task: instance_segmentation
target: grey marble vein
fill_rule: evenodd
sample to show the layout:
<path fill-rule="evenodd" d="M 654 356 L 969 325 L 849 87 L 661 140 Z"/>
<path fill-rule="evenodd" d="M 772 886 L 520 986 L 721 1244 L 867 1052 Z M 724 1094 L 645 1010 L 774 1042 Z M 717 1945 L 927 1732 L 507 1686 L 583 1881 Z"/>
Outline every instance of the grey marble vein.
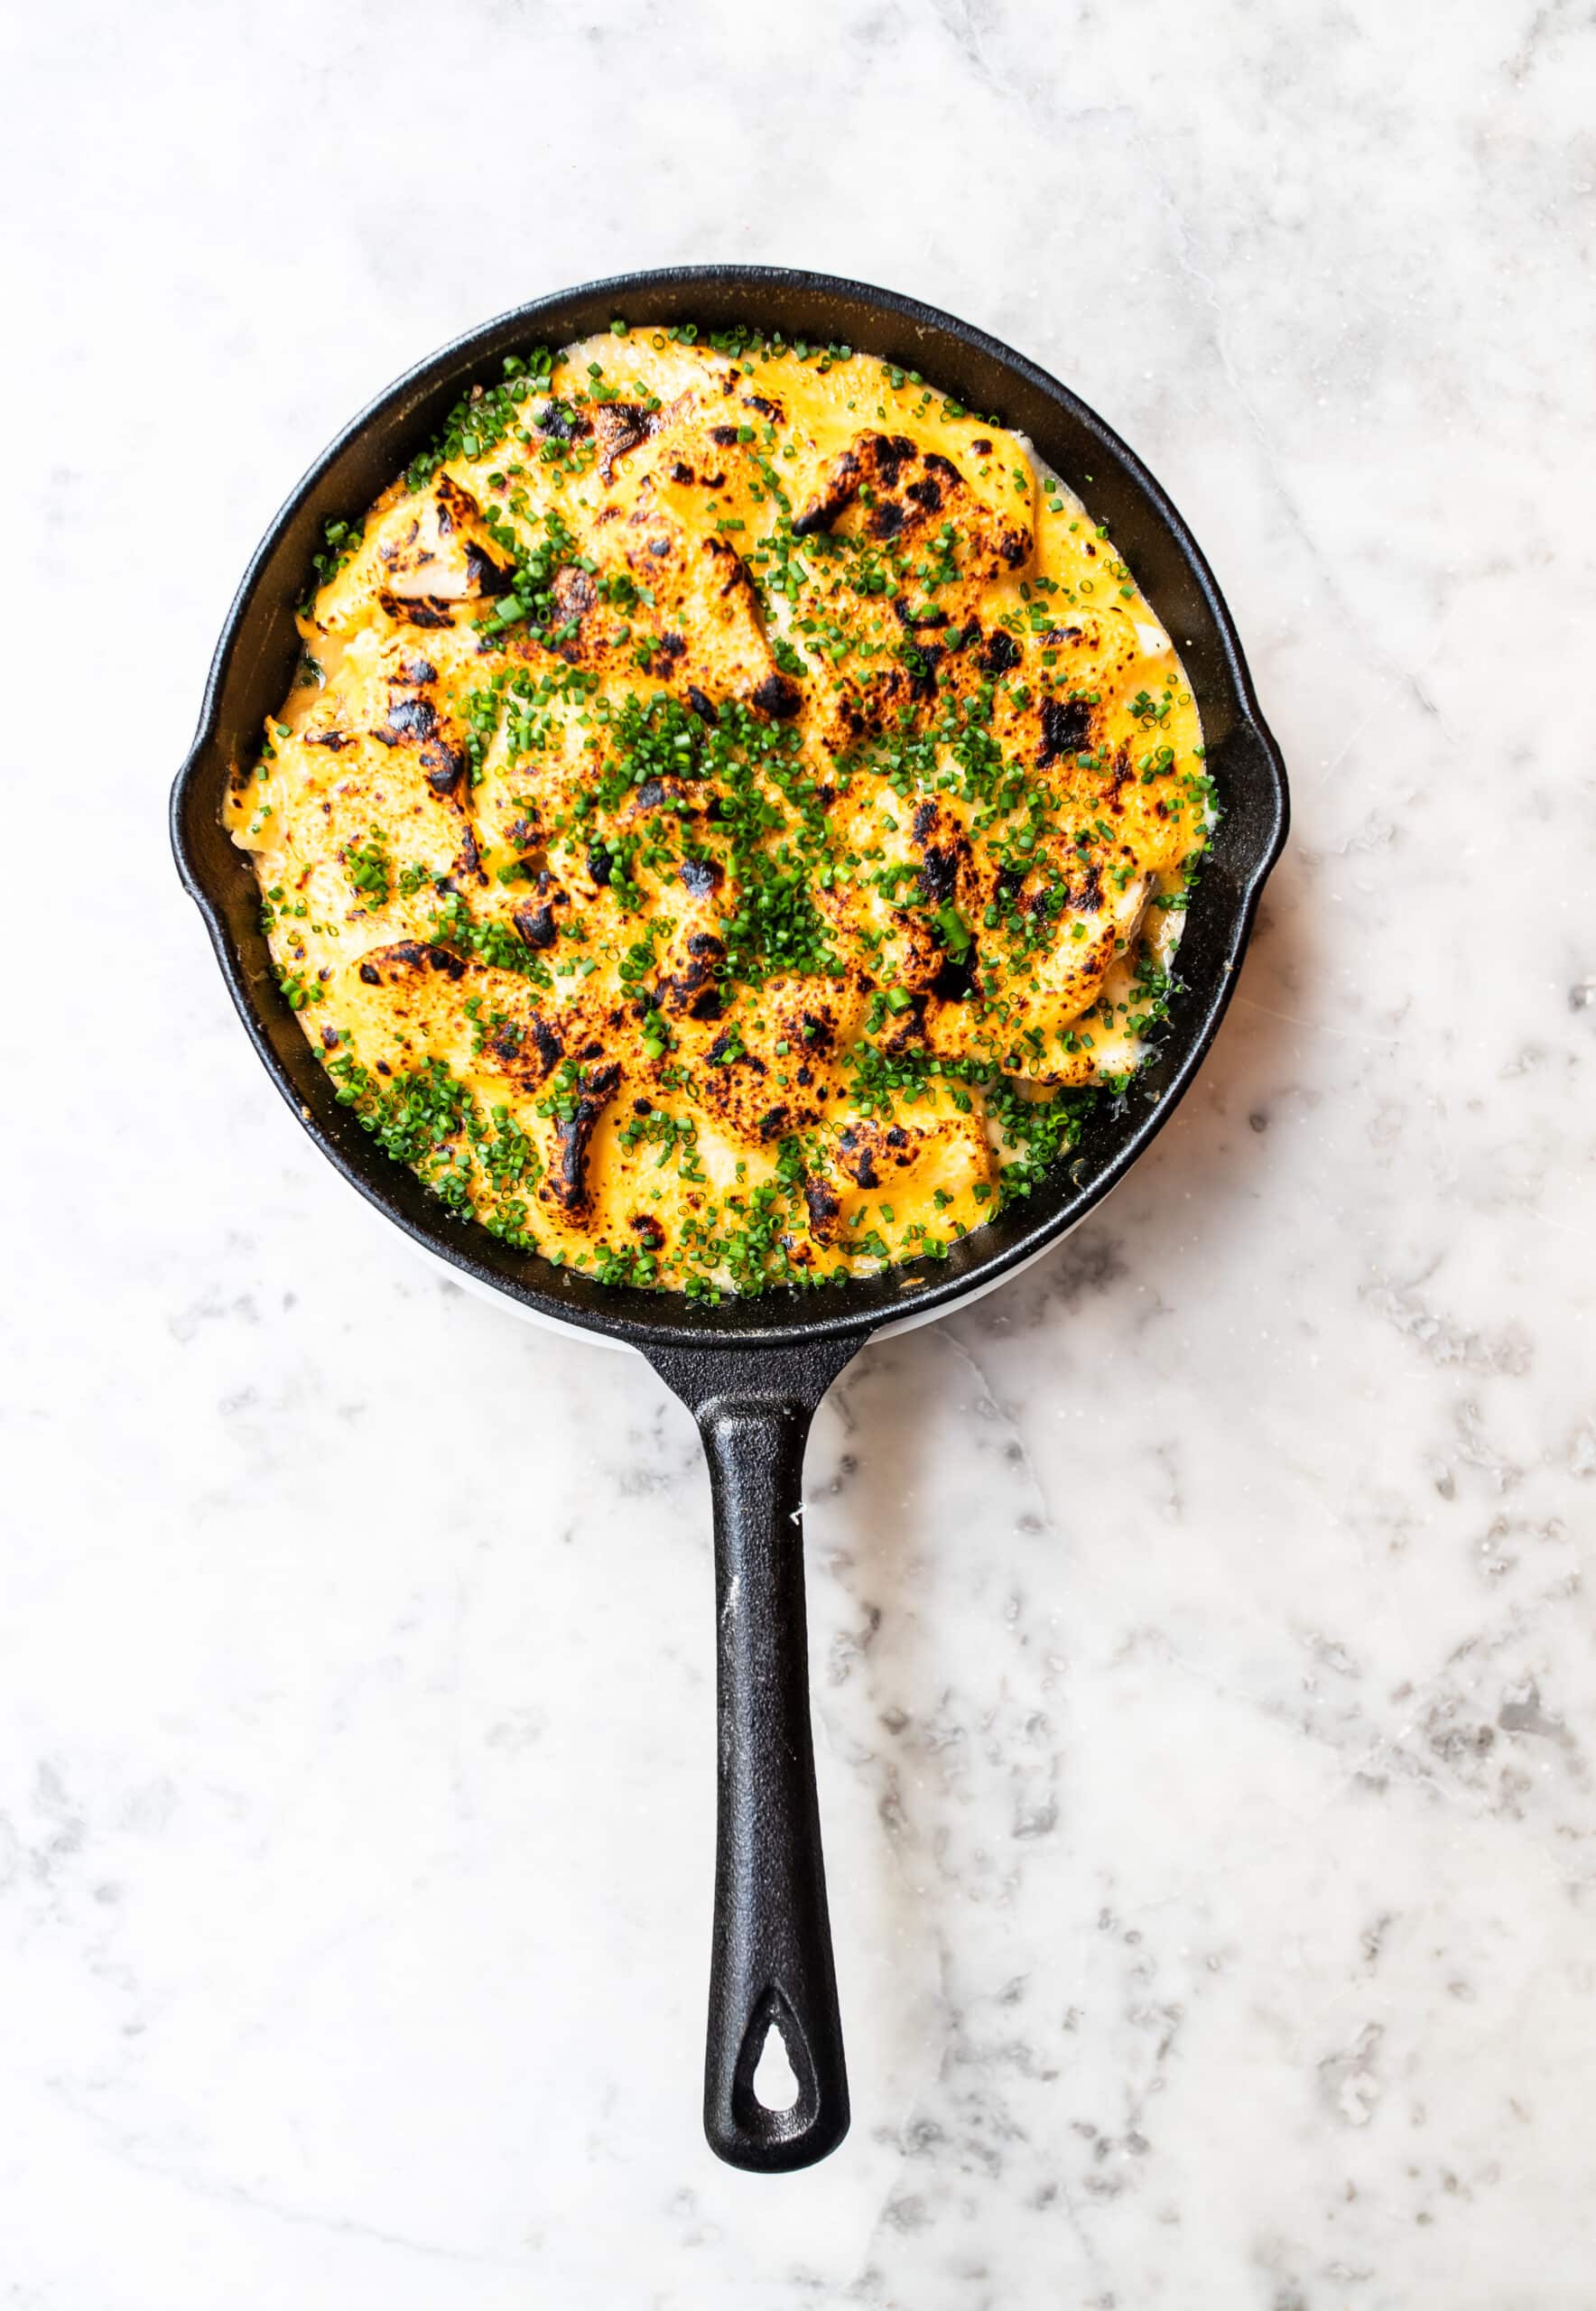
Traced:
<path fill-rule="evenodd" d="M 10 840 L 5 1610 L 0 1616 L 0 2298 L 26 2311 L 1591 2311 L 1596 2288 L 1596 1697 L 1589 1581 L 1596 1471 L 1590 1172 L 1596 1144 L 1596 820 L 1583 678 L 1596 601 L 1591 11 L 1554 2 L 1034 8 L 1015 0 L 816 0 L 800 8 L 353 0 L 127 10 L 84 0 L 6 19 L 7 710 L 0 731 Z M 422 350 L 532 292 L 634 265 L 723 257 L 813 265 L 895 284 L 990 327 L 1074 384 L 1149 459 L 1211 552 L 1294 775 L 1297 821 L 1227 1026 L 1191 1100 L 1112 1202 L 1041 1267 L 945 1323 L 868 1350 L 821 1413 L 808 1469 L 817 1744 L 857 2121 L 838 2158 L 780 2183 L 718 2168 L 697 2132 L 713 1817 L 708 1490 L 690 1420 L 638 1363 L 530 1330 L 421 1267 L 320 1163 L 246 1050 L 166 856 L 162 809 L 235 576 L 287 485 L 349 413 Z"/>

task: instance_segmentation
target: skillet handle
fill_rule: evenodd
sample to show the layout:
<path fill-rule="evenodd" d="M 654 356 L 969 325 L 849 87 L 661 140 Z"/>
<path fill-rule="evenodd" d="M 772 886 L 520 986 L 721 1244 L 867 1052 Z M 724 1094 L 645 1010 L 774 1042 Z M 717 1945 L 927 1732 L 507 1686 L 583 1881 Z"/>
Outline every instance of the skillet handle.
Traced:
<path fill-rule="evenodd" d="M 828 2156 L 848 2131 L 849 2107 L 826 1896 L 810 1721 L 802 1522 L 802 1459 L 813 1413 L 827 1385 L 858 1345 L 858 1338 L 810 1349 L 803 1359 L 654 1354 L 651 1360 L 695 1413 L 708 1460 L 713 1497 L 718 1642 L 718 1817 L 716 1884 L 704 2098 L 705 2135 L 717 2156 L 735 2167 L 765 2173 L 798 2169 Z M 754 2084 L 773 2028 L 798 2087 L 786 2109 L 769 2108 Z"/>

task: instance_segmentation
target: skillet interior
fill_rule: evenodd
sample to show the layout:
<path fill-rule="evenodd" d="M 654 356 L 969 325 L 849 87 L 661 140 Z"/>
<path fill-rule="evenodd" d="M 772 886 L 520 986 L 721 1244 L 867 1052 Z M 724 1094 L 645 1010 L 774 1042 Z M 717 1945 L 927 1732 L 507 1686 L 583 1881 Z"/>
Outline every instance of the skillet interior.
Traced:
<path fill-rule="evenodd" d="M 886 1322 L 926 1314 L 1020 1266 L 1106 1194 L 1166 1119 L 1219 1028 L 1263 882 L 1285 837 L 1288 802 L 1281 757 L 1260 716 L 1230 618 L 1195 542 L 1156 482 L 1100 418 L 1031 363 L 952 317 L 867 285 L 775 268 L 690 267 L 620 276 L 536 301 L 476 329 L 412 370 L 351 423 L 311 469 L 276 518 L 246 571 L 216 652 L 197 739 L 172 790 L 172 836 L 180 870 L 204 914 L 236 1005 L 269 1073 L 339 1172 L 414 1239 L 466 1274 L 543 1315 L 649 1347 L 695 1340 L 747 1348 L 859 1334 Z M 557 345 L 604 328 L 618 314 L 634 325 L 750 321 L 811 343 L 841 343 L 913 369 L 1030 439 L 1109 528 L 1177 646 L 1196 695 L 1223 813 L 1186 920 L 1177 963 L 1184 990 L 1173 1000 L 1165 1039 L 1117 1114 L 1100 1101 L 1071 1164 L 934 1266 L 710 1307 L 666 1295 L 608 1286 L 502 1245 L 477 1225 L 457 1220 L 408 1171 L 385 1156 L 344 1108 L 274 982 L 251 865 L 222 830 L 219 809 L 230 768 L 256 747 L 263 721 L 287 689 L 299 647 L 292 613 L 326 518 L 362 513 L 472 382 L 497 380 L 503 354 L 541 340 Z"/>

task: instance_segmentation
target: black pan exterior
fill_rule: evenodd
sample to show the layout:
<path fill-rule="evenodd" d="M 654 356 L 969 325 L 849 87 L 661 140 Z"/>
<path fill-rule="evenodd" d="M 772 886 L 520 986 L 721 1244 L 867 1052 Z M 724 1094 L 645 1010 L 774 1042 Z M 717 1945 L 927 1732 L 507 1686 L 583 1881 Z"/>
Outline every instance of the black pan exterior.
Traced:
<path fill-rule="evenodd" d="M 1219 1029 L 1264 882 L 1285 840 L 1289 807 L 1283 760 L 1260 714 L 1231 619 L 1197 543 L 1161 487 L 1127 447 L 1075 395 L 1022 357 L 956 319 L 884 290 L 822 275 L 758 266 L 703 266 L 626 274 L 536 300 L 469 333 L 413 369 L 354 420 L 310 470 L 277 516 L 246 571 L 215 654 L 196 740 L 172 789 L 172 835 L 181 877 L 200 908 L 240 1016 L 274 1082 L 341 1174 L 421 1245 L 532 1311 L 648 1349 L 698 1343 L 750 1350 L 864 1335 L 884 1323 L 932 1312 L 1019 1267 L 1081 1217 L 1118 1182 L 1172 1112 Z M 970 407 L 1025 433 L 1104 523 L 1179 650 L 1197 701 L 1223 815 L 1187 916 L 1178 960 L 1181 980 L 1161 1045 L 1117 1114 L 1102 1100 L 1071 1162 L 1032 1195 L 955 1247 L 947 1261 L 864 1278 L 710 1306 L 673 1295 L 610 1286 L 502 1245 L 477 1224 L 457 1219 L 404 1167 L 386 1157 L 343 1107 L 274 980 L 252 868 L 219 822 L 227 776 L 257 748 L 263 723 L 288 690 L 299 647 L 293 616 L 327 518 L 362 514 L 472 384 L 497 382 L 504 354 L 601 330 L 616 317 L 645 328 L 694 320 L 708 331 L 742 320 L 810 344 L 838 343 L 917 371 Z"/>

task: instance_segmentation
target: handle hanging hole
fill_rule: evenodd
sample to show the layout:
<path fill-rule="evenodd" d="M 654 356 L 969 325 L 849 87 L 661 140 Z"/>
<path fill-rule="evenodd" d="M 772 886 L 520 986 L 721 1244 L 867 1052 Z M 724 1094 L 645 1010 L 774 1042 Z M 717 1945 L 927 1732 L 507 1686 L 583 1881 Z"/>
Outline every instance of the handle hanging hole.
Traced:
<path fill-rule="evenodd" d="M 818 2084 L 804 2035 L 788 2000 L 780 1989 L 771 1983 L 757 1999 L 744 2032 L 732 2081 L 731 2116 L 738 2128 L 752 2139 L 774 2141 L 792 2139 L 812 2126 L 820 2109 Z"/>
<path fill-rule="evenodd" d="M 774 2015 L 769 2022 L 752 2078 L 753 2096 L 764 2110 L 778 2113 L 793 2109 L 799 2098 L 801 2087 L 779 2025 Z"/>

